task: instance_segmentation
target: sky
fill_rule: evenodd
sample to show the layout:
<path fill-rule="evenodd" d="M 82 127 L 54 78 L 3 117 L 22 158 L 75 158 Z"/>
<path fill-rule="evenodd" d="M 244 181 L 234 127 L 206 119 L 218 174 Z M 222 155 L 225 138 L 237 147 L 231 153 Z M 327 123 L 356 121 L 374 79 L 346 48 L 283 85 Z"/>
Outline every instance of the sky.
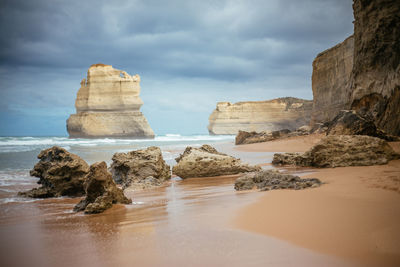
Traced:
<path fill-rule="evenodd" d="M 141 97 L 145 103 L 141 109 L 157 136 L 169 133 L 190 134 L 207 134 L 208 118 L 218 102 L 223 101 L 235 102 L 264 100 L 289 96 L 312 99 L 311 79 L 313 59 L 321 52 L 344 40 L 353 32 L 352 0 L 182 0 L 77 0 L 0 0 L 0 136 L 67 136 L 66 119 L 75 112 L 74 102 L 82 79 L 86 77 L 87 69 L 94 63 L 109 64 L 132 75 L 137 74 L 141 76 Z"/>

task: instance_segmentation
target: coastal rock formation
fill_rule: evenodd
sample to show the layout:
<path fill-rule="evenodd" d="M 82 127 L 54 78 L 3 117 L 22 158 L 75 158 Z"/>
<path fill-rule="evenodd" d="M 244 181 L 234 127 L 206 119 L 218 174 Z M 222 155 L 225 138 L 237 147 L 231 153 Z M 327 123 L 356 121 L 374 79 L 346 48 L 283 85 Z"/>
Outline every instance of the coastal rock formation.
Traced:
<path fill-rule="evenodd" d="M 312 127 L 316 123 L 330 121 L 342 110 L 347 109 L 351 90 L 351 74 L 353 66 L 354 37 L 350 36 L 341 43 L 319 54 L 313 61 L 312 83 L 313 99 L 313 107 L 311 121 Z"/>
<path fill-rule="evenodd" d="M 83 137 L 87 138 L 106 137 L 154 138 L 154 132 L 150 127 L 146 119 L 140 111 L 143 101 L 139 98 L 140 90 L 140 79 L 139 75 L 131 76 L 124 71 L 118 70 L 109 65 L 99 64 L 95 64 L 90 67 L 87 74 L 87 79 L 81 80 L 81 87 L 78 92 L 75 105 L 76 109 L 76 114 L 72 114 L 67 121 L 67 131 L 71 137 Z"/>
<path fill-rule="evenodd" d="M 210 177 L 224 175 L 228 175 L 247 172 L 257 171 L 261 169 L 259 166 L 252 166 L 242 163 L 240 160 L 228 155 L 219 152 L 209 145 L 203 145 L 201 148 L 187 147 L 183 153 L 177 159 L 176 157 L 177 165 L 173 166 L 172 173 L 184 179 L 194 177 Z"/>
<path fill-rule="evenodd" d="M 308 151 L 303 154 L 297 153 L 278 153 L 274 155 L 272 163 L 275 165 L 293 165 L 307 167 L 330 168 L 352 166 L 362 166 L 387 164 L 391 160 L 400 158 L 400 155 L 394 152 L 387 142 L 379 138 L 361 135 L 332 135 L 324 138 L 317 144 Z"/>
<path fill-rule="evenodd" d="M 365 135 L 377 137 L 389 141 L 397 141 L 399 138 L 392 136 L 388 135 L 384 132 L 376 127 L 372 117 L 365 117 L 352 110 L 342 110 L 329 124 L 326 135 Z"/>
<path fill-rule="evenodd" d="M 374 1 L 364 0 L 354 0 L 354 37 L 350 37 L 340 44 L 318 55 L 313 64 L 313 92 L 314 98 L 312 124 L 331 120 L 343 109 L 351 109 L 372 117 L 377 127 L 392 135 L 400 135 L 400 118 L 399 114 L 400 98 L 400 17 L 400 6 L 397 0 Z"/>
<path fill-rule="evenodd" d="M 112 178 L 111 174 L 107 170 L 107 166 L 105 162 L 99 162 L 91 165 L 88 173 L 85 178 L 84 187 L 86 197 L 79 202 L 74 208 L 75 212 L 83 211 L 88 214 L 96 213 L 100 213 L 112 207 L 112 205 L 117 203 L 124 204 L 130 204 L 132 201 L 124 196 L 123 190 L 118 188 Z"/>
<path fill-rule="evenodd" d="M 260 101 L 240 102 L 232 104 L 229 102 L 219 102 L 216 108 L 210 116 L 209 121 L 208 130 L 210 134 L 218 135 L 223 134 L 237 134 L 239 130 L 251 132 L 252 131 L 260 132 L 261 131 L 273 131 L 283 129 L 293 130 L 310 122 L 312 107 L 312 101 L 295 98 L 288 97 L 265 101 Z"/>
<path fill-rule="evenodd" d="M 128 187 L 143 188 L 160 185 L 165 181 L 171 178 L 170 166 L 165 163 L 160 148 L 153 146 L 143 150 L 138 150 L 125 153 L 115 153 L 112 158 L 111 171 L 113 178 L 117 183 L 122 184 L 124 188 Z"/>
<path fill-rule="evenodd" d="M 38 156 L 39 161 L 30 172 L 30 175 L 40 178 L 37 184 L 41 184 L 41 188 L 35 188 L 26 192 L 21 192 L 18 194 L 25 196 L 36 198 L 58 197 L 63 196 L 82 196 L 84 192 L 83 184 L 85 176 L 89 170 L 88 164 L 78 156 L 60 147 L 54 146 L 54 147 L 47 149 L 41 151 Z"/>
<path fill-rule="evenodd" d="M 239 191 L 244 190 L 250 190 L 254 188 L 260 189 L 261 191 L 265 191 L 279 189 L 291 189 L 298 190 L 307 188 L 312 187 L 317 187 L 321 185 L 321 180 L 314 178 L 301 179 L 300 177 L 287 174 L 282 174 L 276 171 L 267 170 L 263 170 L 255 173 L 250 173 L 238 178 L 235 182 L 234 188 Z"/>
<path fill-rule="evenodd" d="M 308 135 L 310 132 L 310 128 L 307 126 L 303 126 L 298 129 L 294 131 L 291 131 L 287 129 L 280 130 L 278 131 L 267 132 L 265 131 L 257 133 L 258 132 L 253 132 L 239 131 L 235 139 L 235 145 L 248 144 L 264 142 L 280 139 L 285 138 L 297 136 Z"/>

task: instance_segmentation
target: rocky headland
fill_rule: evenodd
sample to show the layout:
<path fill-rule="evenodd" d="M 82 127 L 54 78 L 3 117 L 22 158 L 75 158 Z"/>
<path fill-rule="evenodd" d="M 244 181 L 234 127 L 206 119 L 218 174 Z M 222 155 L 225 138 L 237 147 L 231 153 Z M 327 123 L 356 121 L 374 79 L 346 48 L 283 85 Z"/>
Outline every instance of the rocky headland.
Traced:
<path fill-rule="evenodd" d="M 215 135 L 228 134 L 233 135 L 237 134 L 239 130 L 251 132 L 252 131 L 260 132 L 261 131 L 272 131 L 284 129 L 293 130 L 304 125 L 309 124 L 312 110 L 312 101 L 289 97 L 263 101 L 254 101 L 233 103 L 227 102 L 219 102 L 216 108 L 209 117 L 209 122 L 208 129 L 209 133 Z"/>
<path fill-rule="evenodd" d="M 400 16 L 400 6 L 397 0 L 378 1 L 356 0 L 353 5 L 354 20 L 354 35 L 338 45 L 319 54 L 313 62 L 312 86 L 314 100 L 311 124 L 333 120 L 332 119 L 343 109 L 356 111 L 364 115 L 371 116 L 377 127 L 392 135 L 400 135 L 400 118 L 399 114 L 400 100 L 400 30 Z"/>
<path fill-rule="evenodd" d="M 140 92 L 140 78 L 137 74 L 132 76 L 125 72 L 114 68 L 110 65 L 100 64 L 94 64 L 88 69 L 87 78 L 81 81 L 81 87 L 78 92 L 75 104 L 76 110 L 76 114 L 72 114 L 67 121 L 67 130 L 70 137 L 96 138 L 100 137 L 133 138 L 154 138 L 154 132 L 150 127 L 146 119 L 140 111 L 143 102 L 139 96 Z"/>

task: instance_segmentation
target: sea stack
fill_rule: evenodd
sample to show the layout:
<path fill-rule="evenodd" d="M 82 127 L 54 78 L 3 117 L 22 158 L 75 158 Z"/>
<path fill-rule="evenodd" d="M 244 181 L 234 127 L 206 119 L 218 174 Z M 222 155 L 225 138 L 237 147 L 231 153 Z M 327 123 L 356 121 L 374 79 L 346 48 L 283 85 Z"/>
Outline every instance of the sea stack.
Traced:
<path fill-rule="evenodd" d="M 154 132 L 150 127 L 146 119 L 140 111 L 143 102 L 139 96 L 140 92 L 140 79 L 139 75 L 130 76 L 127 72 L 112 68 L 112 65 L 99 64 L 95 64 L 89 67 L 87 78 L 82 80 L 75 104 L 76 110 L 76 114 L 72 114 L 67 121 L 67 130 L 70 137 L 77 138 L 99 138 L 103 137 L 130 138 L 154 138 Z"/>
<path fill-rule="evenodd" d="M 216 108 L 209 117 L 209 121 L 208 130 L 211 135 L 232 135 L 237 134 L 239 130 L 251 132 L 252 131 L 260 132 L 261 131 L 274 131 L 284 129 L 294 130 L 304 125 L 308 125 L 311 119 L 312 105 L 313 101 L 290 97 L 287 97 L 264 101 L 257 101 L 239 102 L 233 104 L 229 102 L 218 102 Z"/>

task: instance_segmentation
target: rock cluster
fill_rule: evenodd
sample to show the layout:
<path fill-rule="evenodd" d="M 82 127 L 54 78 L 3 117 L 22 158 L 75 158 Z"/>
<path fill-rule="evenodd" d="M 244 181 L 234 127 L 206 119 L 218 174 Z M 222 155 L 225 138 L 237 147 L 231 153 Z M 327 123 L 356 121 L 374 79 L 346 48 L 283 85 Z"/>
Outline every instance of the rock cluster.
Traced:
<path fill-rule="evenodd" d="M 38 156 L 39 161 L 30 172 L 30 175 L 40 178 L 38 182 L 42 186 L 39 188 L 35 188 L 26 192 L 20 192 L 20 195 L 36 198 L 41 198 L 65 196 L 82 196 L 84 192 L 83 184 L 85 176 L 89 170 L 88 164 L 78 156 L 60 147 L 54 146 L 54 147 L 47 149 L 41 151 Z"/>
<path fill-rule="evenodd" d="M 242 190 L 250 190 L 256 188 L 265 191 L 279 189 L 291 189 L 298 190 L 307 188 L 312 187 L 317 187 L 321 185 L 321 180 L 314 178 L 301 179 L 300 177 L 287 174 L 282 174 L 276 171 L 266 170 L 247 174 L 237 179 L 235 182 L 234 188 L 239 191 Z"/>
<path fill-rule="evenodd" d="M 275 165 L 287 165 L 306 166 L 322 168 L 329 168 L 351 166 L 358 166 L 379 165 L 388 163 L 391 160 L 400 158 L 400 155 L 394 152 L 387 142 L 381 139 L 374 137 L 359 135 L 332 135 L 324 138 L 317 144 L 308 151 L 303 154 L 297 153 L 278 153 L 274 155 L 272 163 Z"/>
<path fill-rule="evenodd" d="M 387 134 L 383 131 L 377 128 L 374 122 L 372 117 L 365 117 L 353 110 L 342 110 L 329 124 L 326 134 L 329 135 L 365 135 L 377 137 L 389 141 L 395 141 L 399 138 Z"/>
<path fill-rule="evenodd" d="M 265 131 L 259 132 L 254 132 L 239 131 L 237 135 L 236 134 L 235 143 L 236 145 L 247 144 L 257 143 L 270 141 L 285 138 L 297 136 L 308 135 L 310 132 L 310 128 L 307 126 L 303 126 L 298 129 L 294 131 L 291 131 L 287 129 L 269 132 Z"/>
<path fill-rule="evenodd" d="M 242 163 L 240 160 L 228 155 L 219 152 L 209 145 L 203 145 L 201 148 L 187 147 L 182 155 L 176 158 L 177 164 L 173 167 L 172 172 L 183 179 L 193 177 L 210 177 L 224 175 L 228 175 L 247 172 L 257 171 L 261 169 L 259 166 L 252 166 Z"/>
<path fill-rule="evenodd" d="M 86 197 L 82 200 L 74 207 L 74 212 L 83 211 L 88 214 L 96 213 L 100 213 L 112 207 L 112 205 L 117 203 L 124 204 L 130 204 L 131 200 L 125 197 L 123 190 L 118 188 L 112 178 L 112 174 L 107 171 L 107 166 L 105 162 L 99 162 L 91 165 L 88 173 L 85 178 L 84 186 Z"/>
<path fill-rule="evenodd" d="M 122 184 L 124 188 L 128 187 L 139 188 L 145 188 L 160 185 L 165 181 L 171 178 L 170 166 L 165 163 L 160 148 L 152 146 L 146 149 L 133 151 L 126 153 L 115 153 L 112 158 L 111 171 L 114 179 L 117 183 Z"/>
<path fill-rule="evenodd" d="M 293 130 L 310 122 L 312 107 L 312 101 L 288 97 L 264 101 L 240 102 L 232 104 L 229 102 L 219 102 L 216 108 L 210 116 L 208 128 L 210 134 L 218 135 L 223 134 L 227 134 L 236 135 L 239 130 L 251 132 L 252 131 L 260 132 L 261 131 L 274 131 L 282 129 L 286 129 Z"/>
<path fill-rule="evenodd" d="M 139 75 L 131 76 L 124 71 L 118 70 L 109 65 L 99 64 L 94 64 L 89 69 L 87 75 L 87 80 L 83 79 L 81 83 L 81 87 L 78 92 L 75 105 L 76 109 L 76 114 L 72 114 L 67 121 L 67 131 L 71 137 L 83 137 L 87 138 L 110 137 L 154 138 L 154 133 L 146 119 L 140 111 L 143 101 L 139 98 L 140 90 L 140 79 Z"/>
<path fill-rule="evenodd" d="M 400 118 L 399 114 L 400 98 L 400 30 L 400 16 L 400 6 L 397 0 L 376 1 L 362 0 L 354 0 L 353 8 L 354 14 L 354 37 L 350 37 L 340 44 L 318 55 L 313 64 L 312 84 L 314 100 L 313 109 L 312 124 L 331 120 L 343 109 L 350 109 L 372 117 L 377 127 L 392 135 L 400 136 Z"/>

